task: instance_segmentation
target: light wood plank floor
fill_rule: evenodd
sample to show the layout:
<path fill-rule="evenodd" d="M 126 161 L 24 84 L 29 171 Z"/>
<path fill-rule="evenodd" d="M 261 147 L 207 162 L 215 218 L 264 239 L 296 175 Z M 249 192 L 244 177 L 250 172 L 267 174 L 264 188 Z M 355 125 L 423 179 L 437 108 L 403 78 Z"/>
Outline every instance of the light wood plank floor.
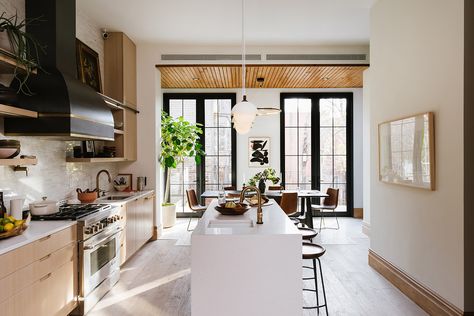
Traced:
<path fill-rule="evenodd" d="M 120 281 L 93 309 L 87 316 L 179 316 L 190 315 L 190 233 L 186 232 L 187 219 L 179 219 L 175 227 L 165 230 L 163 238 L 157 241 L 148 243 L 123 267 Z M 341 230 L 323 230 L 315 242 L 323 244 L 327 250 L 321 261 L 325 280 L 330 315 L 380 315 L 389 316 L 428 315 L 370 267 L 367 263 L 369 240 L 361 231 L 361 220 L 350 218 L 341 218 Z M 314 305 L 314 293 L 305 293 L 305 304 Z M 303 316 L 318 315 L 315 310 L 305 310 Z M 335 224 L 334 219 L 330 219 L 325 221 L 328 226 Z M 315 224 L 319 225 L 319 221 L 315 218 Z"/>

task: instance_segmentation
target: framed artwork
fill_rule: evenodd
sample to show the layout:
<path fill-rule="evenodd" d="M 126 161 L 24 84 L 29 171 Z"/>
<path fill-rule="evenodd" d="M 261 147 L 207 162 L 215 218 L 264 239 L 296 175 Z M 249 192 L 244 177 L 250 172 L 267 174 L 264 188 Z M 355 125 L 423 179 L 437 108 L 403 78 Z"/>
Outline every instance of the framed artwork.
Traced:
<path fill-rule="evenodd" d="M 133 188 L 132 179 L 132 174 L 119 174 L 115 177 L 114 182 L 114 184 L 118 185 L 122 185 L 124 184 L 128 185 L 126 189 L 123 190 L 126 191 L 131 191 Z"/>
<path fill-rule="evenodd" d="M 434 116 L 432 112 L 428 112 L 382 123 L 378 125 L 379 148 L 379 180 L 383 182 L 396 184 L 414 187 L 431 190 L 435 190 L 435 151 Z"/>
<path fill-rule="evenodd" d="M 270 156 L 270 138 L 266 137 L 249 137 L 249 167 L 268 167 L 270 164 L 269 158 Z"/>
<path fill-rule="evenodd" d="M 98 53 L 82 42 L 76 38 L 76 53 L 77 65 L 78 79 L 82 82 L 88 85 L 98 92 L 102 93 L 101 79 L 100 72 L 99 57 Z"/>

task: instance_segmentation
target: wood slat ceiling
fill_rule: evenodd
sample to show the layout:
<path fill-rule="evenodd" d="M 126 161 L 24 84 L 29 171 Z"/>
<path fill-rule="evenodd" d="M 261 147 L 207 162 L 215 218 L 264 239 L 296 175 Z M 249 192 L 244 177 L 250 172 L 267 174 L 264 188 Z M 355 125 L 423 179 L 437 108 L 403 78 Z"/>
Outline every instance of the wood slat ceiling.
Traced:
<path fill-rule="evenodd" d="M 369 67 L 366 65 L 248 65 L 246 76 L 247 88 L 360 88 L 363 84 L 363 71 Z M 241 87 L 241 75 L 242 67 L 239 65 L 156 65 L 161 72 L 161 82 L 162 88 L 173 89 L 198 88 L 198 89 L 219 88 L 237 88 Z M 257 78 L 264 78 L 263 83 L 257 82 Z"/>

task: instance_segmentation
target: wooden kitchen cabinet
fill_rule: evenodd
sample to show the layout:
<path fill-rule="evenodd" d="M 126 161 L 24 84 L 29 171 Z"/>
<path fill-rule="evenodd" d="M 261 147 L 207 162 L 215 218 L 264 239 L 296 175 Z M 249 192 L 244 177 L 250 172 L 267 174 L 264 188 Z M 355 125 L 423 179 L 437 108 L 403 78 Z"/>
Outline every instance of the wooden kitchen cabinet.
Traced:
<path fill-rule="evenodd" d="M 153 232 L 154 195 L 152 194 L 147 196 L 135 199 L 125 204 L 125 213 L 126 215 L 124 219 L 125 225 L 123 236 L 123 244 L 121 245 L 121 249 L 125 250 L 125 254 L 121 253 L 121 264 L 122 264 L 135 254 L 147 241 L 151 239 Z"/>
<path fill-rule="evenodd" d="M 132 108 L 136 109 L 137 105 L 137 89 L 136 82 L 137 78 L 136 57 L 136 47 L 132 40 L 124 33 L 120 32 L 111 32 L 106 40 L 104 40 L 104 94 Z"/>
<path fill-rule="evenodd" d="M 56 233 L 52 234 L 0 256 L 0 263 L 7 267 L 7 272 L 3 272 L 0 276 L 0 313 L 11 316 L 21 315 L 50 316 L 66 316 L 77 306 L 78 284 L 78 261 L 76 231 L 76 224 Z M 15 264 L 17 268 L 11 269 Z"/>

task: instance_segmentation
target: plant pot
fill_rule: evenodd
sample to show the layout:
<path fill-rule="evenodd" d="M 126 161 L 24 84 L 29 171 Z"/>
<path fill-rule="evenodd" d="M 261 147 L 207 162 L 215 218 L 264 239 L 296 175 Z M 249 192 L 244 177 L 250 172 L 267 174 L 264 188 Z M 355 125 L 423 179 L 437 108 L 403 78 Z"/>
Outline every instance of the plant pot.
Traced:
<path fill-rule="evenodd" d="M 265 191 L 266 187 L 265 181 L 262 179 L 260 179 L 258 185 L 258 187 L 262 195 Z"/>
<path fill-rule="evenodd" d="M 176 206 L 177 205 L 174 204 L 170 205 L 162 205 L 162 211 L 163 227 L 166 228 L 174 226 L 176 222 Z"/>

